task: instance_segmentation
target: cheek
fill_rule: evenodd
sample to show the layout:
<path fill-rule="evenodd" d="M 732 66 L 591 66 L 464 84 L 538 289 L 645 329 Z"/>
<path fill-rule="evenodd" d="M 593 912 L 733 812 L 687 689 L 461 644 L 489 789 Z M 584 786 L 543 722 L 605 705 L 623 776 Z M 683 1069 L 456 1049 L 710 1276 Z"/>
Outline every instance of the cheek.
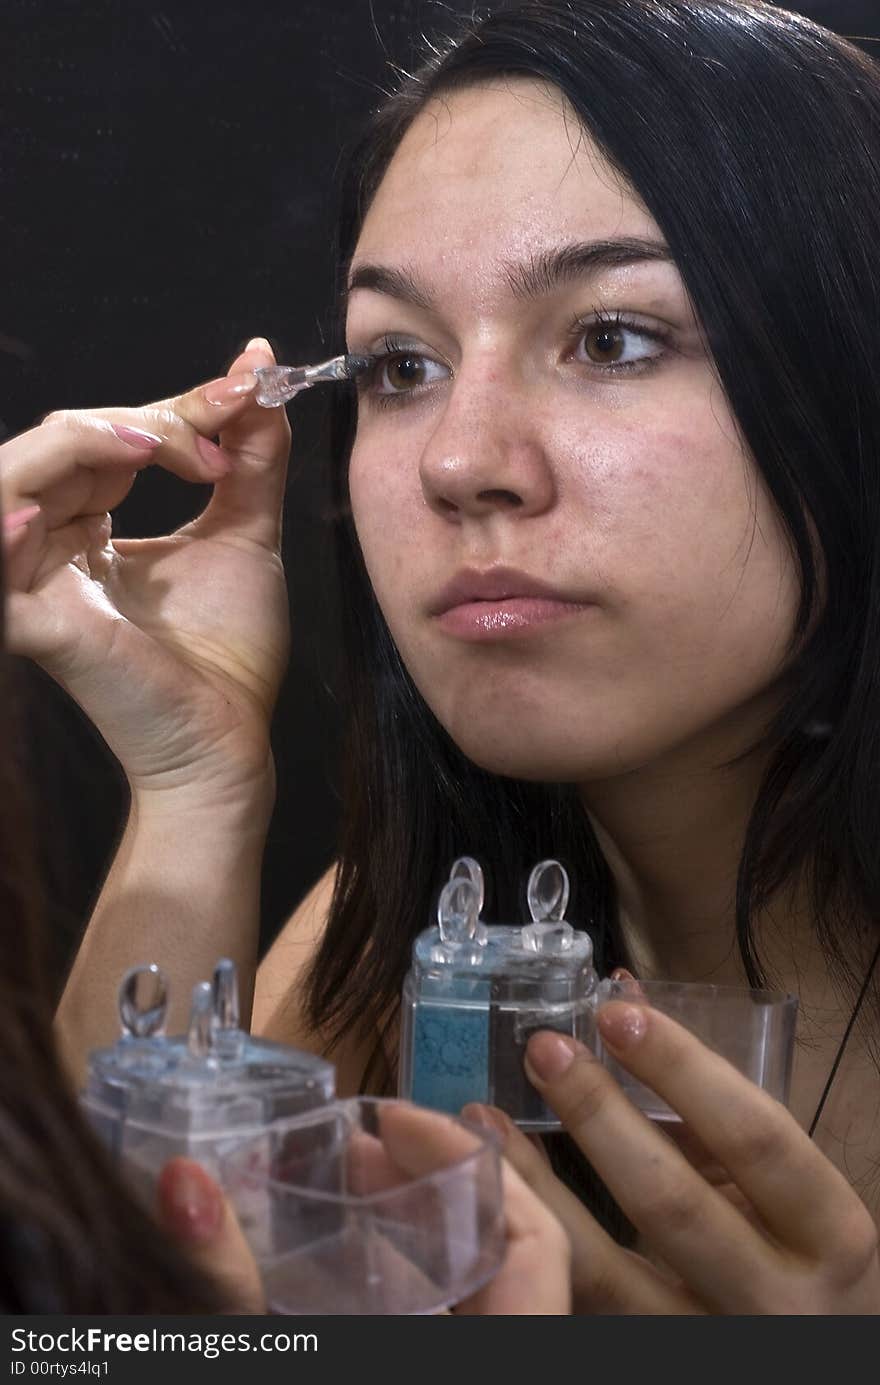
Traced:
<path fill-rule="evenodd" d="M 645 637 L 662 659 L 692 673 L 700 669 L 700 681 L 748 685 L 775 677 L 785 662 L 799 598 L 799 580 L 782 525 L 758 471 L 739 443 L 711 421 L 687 431 L 658 431 L 618 492 L 618 516 L 625 529 L 618 534 L 620 559 L 629 575 L 626 594 Z"/>
<path fill-rule="evenodd" d="M 582 445 L 574 479 L 592 509 L 592 525 L 601 534 L 613 531 L 619 538 L 630 534 L 640 547 L 645 537 L 668 525 L 671 535 L 691 521 L 696 513 L 716 513 L 721 504 L 729 515 L 731 504 L 741 511 L 745 500 L 744 463 L 741 453 L 718 436 L 716 430 L 695 427 L 687 429 L 654 419 L 620 422 L 585 449 Z M 569 444 L 566 455 L 573 456 L 576 448 Z"/>
<path fill-rule="evenodd" d="M 664 417 L 654 410 L 649 418 L 619 419 L 594 440 L 577 443 L 574 434 L 559 439 L 558 455 L 571 458 L 565 479 L 573 504 L 581 511 L 581 533 L 600 556 L 605 575 L 628 591 L 649 570 L 652 580 L 700 567 L 720 581 L 730 564 L 742 566 L 757 518 L 762 537 L 776 547 L 778 530 L 752 464 L 738 442 L 730 419 L 711 410 L 692 407 L 688 410 L 670 409 Z M 560 506 L 560 527 L 567 506 Z"/>
<path fill-rule="evenodd" d="M 349 470 L 349 493 L 355 527 L 370 579 L 382 607 L 405 589 L 404 579 L 408 568 L 408 551 L 407 536 L 412 534 L 418 516 L 424 507 L 415 466 L 405 467 L 383 447 L 356 443 L 352 453 Z"/>
<path fill-rule="evenodd" d="M 708 391 L 638 416 L 604 418 L 602 430 L 585 439 L 575 420 L 555 429 L 555 456 L 568 459 L 560 471 L 560 503 L 547 525 L 547 549 L 559 554 L 559 571 L 580 572 L 608 596 L 608 609 L 623 638 L 609 647 L 617 674 L 632 679 L 699 675 L 699 683 L 755 682 L 773 677 L 786 659 L 799 597 L 799 582 L 783 529 L 754 464 L 744 450 L 723 400 Z"/>

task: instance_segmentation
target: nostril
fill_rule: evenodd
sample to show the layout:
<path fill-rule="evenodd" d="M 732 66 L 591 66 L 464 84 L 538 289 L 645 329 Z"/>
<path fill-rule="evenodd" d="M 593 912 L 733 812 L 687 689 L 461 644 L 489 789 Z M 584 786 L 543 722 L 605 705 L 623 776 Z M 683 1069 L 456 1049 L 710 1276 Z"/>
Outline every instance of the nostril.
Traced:
<path fill-rule="evenodd" d="M 479 499 L 496 505 L 501 504 L 511 508 L 521 507 L 523 503 L 522 497 L 511 491 L 503 489 L 491 489 L 479 491 Z"/>

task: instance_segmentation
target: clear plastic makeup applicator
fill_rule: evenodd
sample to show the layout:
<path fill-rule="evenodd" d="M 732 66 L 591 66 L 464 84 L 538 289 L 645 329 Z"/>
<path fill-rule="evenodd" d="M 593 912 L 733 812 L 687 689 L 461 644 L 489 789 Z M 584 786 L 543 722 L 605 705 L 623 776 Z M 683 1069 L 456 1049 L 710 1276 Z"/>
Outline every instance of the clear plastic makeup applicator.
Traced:
<path fill-rule="evenodd" d="M 352 354 L 343 354 L 319 364 L 298 366 L 276 365 L 256 368 L 254 373 L 259 381 L 255 397 L 258 404 L 268 408 L 277 407 L 286 403 L 302 390 L 318 383 L 353 379 L 371 368 L 376 358 L 372 356 Z"/>

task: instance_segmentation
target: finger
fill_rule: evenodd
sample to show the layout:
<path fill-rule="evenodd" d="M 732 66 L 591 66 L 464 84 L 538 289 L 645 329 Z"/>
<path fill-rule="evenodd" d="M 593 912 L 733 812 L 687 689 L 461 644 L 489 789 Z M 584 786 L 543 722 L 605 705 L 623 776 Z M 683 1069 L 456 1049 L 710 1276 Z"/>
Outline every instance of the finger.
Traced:
<path fill-rule="evenodd" d="M 463 1130 L 445 1116 L 434 1120 L 434 1114 L 417 1110 L 414 1118 L 410 1120 L 409 1111 L 395 1111 L 380 1113 L 381 1139 L 362 1130 L 354 1130 L 348 1143 L 346 1169 L 348 1190 L 358 1195 L 368 1195 L 404 1187 L 413 1181 L 448 1168 L 485 1149 L 485 1139 Z"/>
<path fill-rule="evenodd" d="M 60 411 L 47 416 L 40 428 L 23 435 L 7 447 L 26 441 L 40 448 L 42 430 L 62 429 L 74 434 L 78 430 L 103 430 L 127 443 L 135 454 L 150 449 L 145 465 L 154 462 L 183 479 L 214 484 L 232 473 L 236 458 L 212 439 L 251 407 L 257 380 L 252 370 L 243 370 L 198 386 L 183 394 L 138 408 L 109 408 L 85 411 Z"/>
<path fill-rule="evenodd" d="M 610 1074 L 583 1045 L 568 1037 L 546 1031 L 531 1038 L 526 1051 L 527 1074 L 593 1165 L 630 1221 L 640 1230 L 649 1245 L 688 1285 L 699 1285 L 700 1298 L 719 1312 L 748 1312 L 773 1299 L 779 1267 L 777 1252 L 735 1209 L 693 1170 L 675 1146 L 632 1104 Z"/>
<path fill-rule="evenodd" d="M 35 523 L 41 515 L 40 506 L 31 504 L 17 509 L 11 513 L 3 515 L 2 534 L 4 569 L 3 574 L 4 584 L 8 590 L 11 584 L 11 574 L 16 567 L 20 570 L 26 570 L 24 556 L 25 552 L 34 548 Z"/>
<path fill-rule="evenodd" d="M 187 481 L 211 485 L 230 470 L 232 463 L 210 440 L 202 438 L 172 411 L 154 407 L 138 410 L 114 410 L 101 413 L 72 411 L 50 415 L 40 427 L 3 445 L 0 478 L 4 509 L 29 499 L 40 503 L 49 528 L 64 524 L 77 515 L 105 512 L 116 507 L 126 496 L 138 472 L 155 464 Z"/>
<path fill-rule="evenodd" d="M 453 1166 L 486 1151 L 486 1130 L 478 1132 L 452 1117 L 400 1101 L 379 1107 L 379 1128 L 382 1141 L 390 1159 L 410 1178 L 419 1178 Z M 492 1143 L 496 1144 L 494 1136 L 490 1136 Z"/>
<path fill-rule="evenodd" d="M 210 439 L 210 435 L 197 429 L 173 407 L 173 401 L 163 401 L 138 407 L 111 407 L 90 411 L 65 411 L 49 414 L 37 432 L 52 433 L 58 428 L 73 434 L 82 429 L 84 438 L 90 442 L 94 431 L 103 431 L 122 440 L 129 448 L 129 457 L 141 455 L 140 468 L 156 463 L 184 480 L 213 484 L 232 469 L 232 460 Z M 226 410 L 229 415 L 242 407 L 240 402 Z M 87 453 L 82 462 L 88 466 L 91 458 Z M 140 443 L 137 438 L 160 440 Z"/>
<path fill-rule="evenodd" d="M 104 576 L 108 559 L 106 550 L 111 531 L 109 514 L 80 516 L 52 530 L 47 529 L 42 509 L 38 507 L 35 515 L 26 525 L 12 533 L 10 547 L 4 535 L 4 549 L 7 559 L 5 582 L 8 594 L 36 592 L 45 580 L 65 564 L 73 563 L 89 576 Z"/>
<path fill-rule="evenodd" d="M 864 1239 L 870 1217 L 844 1177 L 818 1149 L 785 1108 L 666 1015 L 650 1007 L 613 1002 L 600 1009 L 598 1022 L 603 1041 L 620 1063 L 664 1098 L 730 1175 L 758 1213 L 765 1225 L 786 1247 L 811 1257 L 827 1259 L 836 1247 Z"/>
<path fill-rule="evenodd" d="M 729 1171 L 723 1167 L 694 1132 L 682 1121 L 668 1121 L 662 1127 L 664 1135 L 676 1145 L 688 1161 L 705 1180 L 721 1190 L 731 1203 L 752 1221 L 756 1220 L 757 1215 L 740 1189 L 732 1182 Z M 610 973 L 608 980 L 617 983 L 610 998 L 625 999 L 632 997 L 646 999 L 644 988 L 631 971 L 619 966 Z"/>
<path fill-rule="evenodd" d="M 722 1166 L 694 1132 L 682 1121 L 666 1121 L 658 1124 L 657 1128 L 668 1138 L 703 1179 L 714 1186 L 729 1186 L 731 1182 L 731 1174 Z"/>
<path fill-rule="evenodd" d="M 389 1191 L 407 1183 L 407 1174 L 390 1157 L 380 1138 L 359 1130 L 354 1130 L 348 1144 L 346 1170 L 347 1187 L 351 1193 L 360 1196 Z"/>
<path fill-rule="evenodd" d="M 223 426 L 223 444 L 234 451 L 251 449 L 258 456 L 273 460 L 279 457 L 285 464 L 291 436 L 285 408 L 266 408 L 251 402 L 249 409 Z M 257 368 L 276 364 L 276 358 L 270 342 L 262 337 L 255 337 L 249 341 L 244 349 L 229 366 L 229 374 L 234 375 L 241 372 L 253 373 Z"/>
<path fill-rule="evenodd" d="M 273 550 L 280 548 L 282 516 L 290 445 L 290 430 L 285 410 L 262 408 L 251 400 L 245 410 L 238 410 L 232 418 L 221 420 L 220 439 L 224 452 L 234 459 L 234 468 L 215 490 L 204 512 L 193 525 L 203 535 L 231 531 L 241 537 Z M 275 363 L 274 353 L 265 338 L 255 338 L 230 366 L 230 376 L 252 375 L 254 368 Z M 204 391 L 194 391 L 176 401 L 176 408 L 198 429 L 210 425 L 210 418 L 206 418 Z"/>
<path fill-rule="evenodd" d="M 159 1217 L 166 1230 L 186 1249 L 190 1259 L 219 1284 L 227 1311 L 245 1314 L 261 1314 L 265 1312 L 265 1298 L 256 1263 L 231 1207 L 218 1185 L 197 1162 L 183 1158 L 174 1158 L 161 1171 L 157 1189 Z"/>
<path fill-rule="evenodd" d="M 30 504 L 3 515 L 2 530 L 4 540 L 8 540 L 16 533 L 23 532 L 31 521 L 40 513 L 40 505 Z"/>
<path fill-rule="evenodd" d="M 486 1119 L 503 1139 L 504 1155 L 528 1185 L 554 1214 L 568 1235 L 571 1249 L 571 1274 L 576 1312 L 599 1314 L 638 1313 L 653 1315 L 692 1313 L 700 1311 L 691 1296 L 662 1280 L 647 1262 L 622 1248 L 603 1230 L 580 1201 L 553 1173 L 547 1158 L 537 1152 L 529 1138 L 499 1109 L 471 1104 L 462 1110 L 472 1120 Z"/>
<path fill-rule="evenodd" d="M 502 1232 L 496 1199 L 503 1190 L 496 1181 L 496 1175 L 503 1177 L 496 1135 L 485 1127 L 474 1128 L 455 1118 L 402 1102 L 394 1102 L 379 1107 L 379 1129 L 388 1157 L 407 1179 L 427 1224 L 429 1216 L 439 1225 L 444 1225 L 455 1251 L 444 1276 L 448 1284 L 453 1262 L 457 1265 L 457 1282 L 486 1274 L 487 1235 L 498 1237 Z M 469 1311 L 478 1312 L 509 1311 L 484 1305 Z M 568 1311 L 558 1307 L 559 1293 L 549 1311 Z M 407 1205 L 404 1201 L 396 1215 L 405 1217 Z M 513 1272 L 525 1275 L 515 1258 Z M 440 1176 L 436 1184 L 426 1181 L 435 1173 Z M 524 1307 L 510 1311 L 544 1311 Z M 388 1219 L 393 1222 L 397 1218 L 392 1210 Z"/>
<path fill-rule="evenodd" d="M 551 1193 L 554 1185 L 558 1183 L 554 1173 L 545 1147 L 539 1138 L 526 1134 L 499 1108 L 478 1103 L 468 1103 L 461 1110 L 462 1117 L 475 1124 L 491 1129 L 500 1138 L 505 1156 L 511 1160 L 530 1186 L 542 1196 Z M 576 1206 L 581 1205 L 573 1199 Z"/>
<path fill-rule="evenodd" d="M 548 1150 L 546 1145 L 539 1134 L 523 1132 L 526 1138 L 546 1165 L 548 1169 L 552 1172 L 552 1164 Z"/>
<path fill-rule="evenodd" d="M 35 502 L 40 505 L 48 527 L 63 523 L 78 513 L 106 510 L 125 496 L 137 472 L 150 465 L 161 447 L 162 439 L 141 429 L 115 427 L 109 419 L 73 413 L 59 416 L 7 442 L 0 448 L 0 491 L 4 513 L 9 514 Z M 136 435 L 138 442 L 129 441 L 128 434 Z M 191 479 L 205 480 L 201 473 Z"/>
<path fill-rule="evenodd" d="M 456 1306 L 458 1315 L 566 1315 L 571 1312 L 570 1249 L 568 1238 L 561 1224 L 542 1201 L 529 1187 L 506 1159 L 502 1166 L 502 1184 L 507 1245 L 502 1264 L 493 1279 L 479 1291 Z"/>

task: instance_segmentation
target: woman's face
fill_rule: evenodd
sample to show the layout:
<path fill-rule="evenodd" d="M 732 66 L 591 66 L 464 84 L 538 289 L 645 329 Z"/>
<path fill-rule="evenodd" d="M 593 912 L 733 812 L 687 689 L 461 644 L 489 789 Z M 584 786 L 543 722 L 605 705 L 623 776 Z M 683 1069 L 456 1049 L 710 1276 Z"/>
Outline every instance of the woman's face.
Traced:
<path fill-rule="evenodd" d="M 374 198 L 353 259 L 347 327 L 350 351 L 392 354 L 363 382 L 349 479 L 354 517 L 369 574 L 392 635 L 421 694 L 462 751 L 488 770 L 524 778 L 587 781 L 650 764 L 689 744 L 726 745 L 754 732 L 785 660 L 797 605 L 798 581 L 778 520 L 735 427 L 676 268 L 664 253 L 660 231 L 632 192 L 608 169 L 557 91 L 518 78 L 453 94 L 427 108 L 408 130 Z"/>

